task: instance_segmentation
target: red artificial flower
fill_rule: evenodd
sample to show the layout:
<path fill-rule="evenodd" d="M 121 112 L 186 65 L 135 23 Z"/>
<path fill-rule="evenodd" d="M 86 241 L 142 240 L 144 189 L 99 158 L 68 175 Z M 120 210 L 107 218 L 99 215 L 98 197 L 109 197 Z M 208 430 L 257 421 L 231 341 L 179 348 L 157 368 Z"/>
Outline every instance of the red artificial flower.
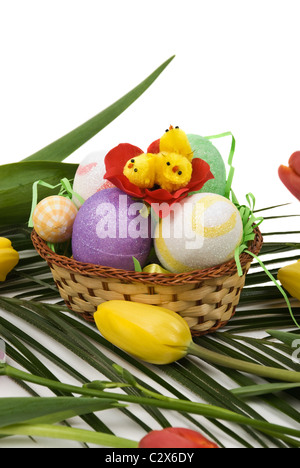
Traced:
<path fill-rule="evenodd" d="M 282 182 L 291 193 L 300 201 L 300 150 L 292 154 L 288 162 L 289 166 L 281 165 L 278 170 L 279 177 Z"/>
<path fill-rule="evenodd" d="M 104 177 L 121 190 L 134 198 L 141 198 L 154 207 L 155 211 L 162 217 L 167 215 L 172 204 L 179 201 L 188 196 L 189 192 L 195 192 L 200 190 L 206 182 L 214 177 L 210 170 L 209 164 L 200 158 L 194 158 L 192 161 L 192 176 L 190 182 L 183 188 L 171 193 L 164 189 L 142 189 L 131 183 L 123 173 L 124 166 L 128 160 L 144 153 L 141 149 L 133 145 L 126 143 L 122 143 L 109 151 L 105 158 L 106 173 Z M 159 153 L 159 140 L 155 140 L 148 148 L 148 153 Z M 158 211 L 158 204 L 162 205 Z"/>
<path fill-rule="evenodd" d="M 216 444 L 210 441 L 198 432 L 190 429 L 169 427 L 161 430 L 155 430 L 150 432 L 144 437 L 143 437 L 139 443 L 139 448 L 219 448 Z"/>

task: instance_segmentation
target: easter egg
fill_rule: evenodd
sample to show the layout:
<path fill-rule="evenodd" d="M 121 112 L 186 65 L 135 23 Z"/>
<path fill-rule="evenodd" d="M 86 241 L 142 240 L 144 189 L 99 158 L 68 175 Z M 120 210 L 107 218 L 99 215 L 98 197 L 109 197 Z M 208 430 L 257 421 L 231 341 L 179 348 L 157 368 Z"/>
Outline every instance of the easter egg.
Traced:
<path fill-rule="evenodd" d="M 211 267 L 221 264 L 233 258 L 235 249 L 241 243 L 243 232 L 242 220 L 238 210 L 232 202 L 219 194 L 207 193 L 198 193 L 184 199 L 180 203 L 173 205 L 170 215 L 161 219 L 156 227 L 154 242 L 156 254 L 162 266 L 173 273 L 178 273 Z"/>
<path fill-rule="evenodd" d="M 105 153 L 97 152 L 93 152 L 84 158 L 78 167 L 74 177 L 73 187 L 73 191 L 80 196 L 83 200 L 87 200 L 87 199 L 98 191 L 101 190 L 114 187 L 112 183 L 104 179 L 106 171 L 104 160 Z M 79 200 L 74 194 L 73 200 L 77 207 L 82 206 Z"/>
<path fill-rule="evenodd" d="M 74 203 L 69 199 L 62 196 L 56 195 L 54 196 L 50 196 L 45 198 L 38 203 L 33 213 L 33 226 L 38 235 L 47 242 L 56 243 L 63 242 L 71 238 L 73 225 L 75 219 L 78 211 Z"/>
<path fill-rule="evenodd" d="M 142 267 L 145 263 L 150 251 L 152 242 L 151 235 L 151 217 L 143 215 L 140 212 L 144 206 L 141 201 L 136 201 L 123 192 L 116 188 L 109 188 L 98 192 L 88 198 L 80 208 L 73 227 L 72 242 L 73 257 L 77 261 L 112 267 L 117 269 L 134 270 L 133 256 L 140 262 Z"/>
<path fill-rule="evenodd" d="M 211 171 L 214 176 L 214 179 L 208 180 L 199 192 L 202 193 L 216 193 L 224 196 L 225 192 L 226 180 L 226 170 L 225 165 L 223 159 L 221 155 L 217 149 L 209 140 L 198 135 L 188 134 L 187 136 L 194 154 L 194 156 L 202 159 L 207 162 L 210 166 Z"/>

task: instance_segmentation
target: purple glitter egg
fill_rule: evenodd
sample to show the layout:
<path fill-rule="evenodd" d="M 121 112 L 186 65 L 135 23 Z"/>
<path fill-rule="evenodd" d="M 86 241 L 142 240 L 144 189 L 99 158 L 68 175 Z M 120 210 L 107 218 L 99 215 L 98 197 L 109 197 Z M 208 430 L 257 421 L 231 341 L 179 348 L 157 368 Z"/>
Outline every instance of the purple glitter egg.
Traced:
<path fill-rule="evenodd" d="M 151 235 L 151 217 L 144 217 L 139 213 L 143 206 L 143 202 L 134 200 L 123 192 L 116 188 L 109 188 L 96 193 L 86 200 L 79 210 L 73 226 L 72 241 L 73 258 L 77 261 L 127 270 L 134 270 L 133 256 L 139 261 L 142 267 L 144 266 L 150 251 L 152 242 Z"/>

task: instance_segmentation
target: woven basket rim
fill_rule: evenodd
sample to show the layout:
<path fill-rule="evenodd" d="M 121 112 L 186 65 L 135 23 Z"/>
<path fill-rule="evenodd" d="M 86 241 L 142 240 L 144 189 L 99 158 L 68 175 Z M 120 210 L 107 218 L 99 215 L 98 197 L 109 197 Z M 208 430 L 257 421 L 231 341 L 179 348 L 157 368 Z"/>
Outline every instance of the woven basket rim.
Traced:
<path fill-rule="evenodd" d="M 208 268 L 181 273 L 170 273 L 170 274 L 129 271 L 100 265 L 80 262 L 68 257 L 57 254 L 50 249 L 45 241 L 33 229 L 31 235 L 32 242 L 36 250 L 41 257 L 46 260 L 49 266 L 53 264 L 59 267 L 66 269 L 71 273 L 89 277 L 113 278 L 125 282 L 140 282 L 149 284 L 172 285 L 181 285 L 189 283 L 197 283 L 206 280 L 224 276 L 231 276 L 237 272 L 237 267 L 234 259 L 220 265 Z M 249 243 L 248 250 L 257 256 L 261 249 L 263 242 L 263 237 L 258 227 L 254 227 L 255 239 Z M 243 270 L 252 261 L 254 257 L 244 252 L 240 256 L 240 263 Z"/>

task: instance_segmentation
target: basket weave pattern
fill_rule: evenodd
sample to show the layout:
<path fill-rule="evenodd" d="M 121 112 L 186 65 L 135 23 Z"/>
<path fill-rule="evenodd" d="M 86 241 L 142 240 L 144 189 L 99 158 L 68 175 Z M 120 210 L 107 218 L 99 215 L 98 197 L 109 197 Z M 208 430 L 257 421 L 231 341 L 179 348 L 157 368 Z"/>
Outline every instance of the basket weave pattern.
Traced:
<path fill-rule="evenodd" d="M 243 271 L 243 276 L 238 275 L 235 261 L 233 260 L 215 267 L 186 273 L 172 274 L 149 273 L 120 270 L 108 267 L 82 263 L 70 258 L 55 254 L 33 229 L 32 234 L 32 242 L 39 255 L 47 261 L 60 294 L 68 307 L 72 310 L 82 315 L 86 320 L 93 321 L 93 315 L 100 303 L 110 300 L 124 300 L 165 307 L 181 315 L 187 322 L 193 335 L 201 335 L 215 331 L 226 324 L 234 314 L 245 282 L 246 275 L 250 267 L 253 257 L 245 253 L 241 253 L 240 260 Z M 257 255 L 261 248 L 263 241 L 260 231 L 256 228 L 254 241 L 250 244 L 248 250 Z"/>

